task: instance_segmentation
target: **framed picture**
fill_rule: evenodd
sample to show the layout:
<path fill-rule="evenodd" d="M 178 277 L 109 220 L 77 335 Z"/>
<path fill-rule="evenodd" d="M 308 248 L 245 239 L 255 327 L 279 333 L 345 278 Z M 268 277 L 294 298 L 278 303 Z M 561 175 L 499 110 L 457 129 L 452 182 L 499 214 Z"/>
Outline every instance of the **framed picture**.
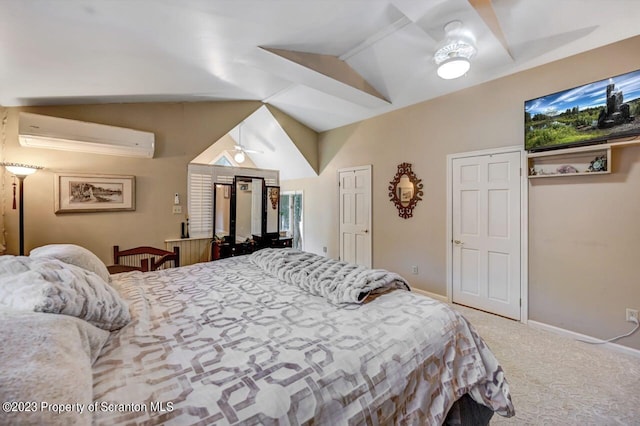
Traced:
<path fill-rule="evenodd" d="M 73 173 L 57 173 L 54 175 L 55 181 L 55 213 L 99 212 L 106 211 L 135 211 L 135 176 Z"/>

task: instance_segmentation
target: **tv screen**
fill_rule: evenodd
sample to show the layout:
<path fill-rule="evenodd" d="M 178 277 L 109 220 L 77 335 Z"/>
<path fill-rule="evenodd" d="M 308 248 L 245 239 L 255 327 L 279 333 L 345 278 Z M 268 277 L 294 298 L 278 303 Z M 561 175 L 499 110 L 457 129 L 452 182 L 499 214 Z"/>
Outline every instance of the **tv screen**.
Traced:
<path fill-rule="evenodd" d="M 529 151 L 538 151 L 602 143 L 612 139 L 640 135 L 640 70 L 632 72 L 526 101 L 524 106 L 525 118 L 525 149 Z"/>

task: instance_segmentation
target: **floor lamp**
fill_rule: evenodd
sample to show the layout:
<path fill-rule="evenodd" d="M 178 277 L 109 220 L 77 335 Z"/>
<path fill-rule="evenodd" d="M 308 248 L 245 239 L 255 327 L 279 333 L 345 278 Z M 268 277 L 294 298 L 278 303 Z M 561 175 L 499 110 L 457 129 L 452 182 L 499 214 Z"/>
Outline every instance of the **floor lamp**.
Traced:
<path fill-rule="evenodd" d="M 23 182 L 26 177 L 34 173 L 43 167 L 14 163 L 9 163 L 3 162 L 2 164 L 6 169 L 8 171 L 18 178 L 19 198 L 19 255 L 24 255 L 24 200 L 23 193 L 24 195 Z M 14 188 L 14 210 L 15 208 L 15 186 Z"/>

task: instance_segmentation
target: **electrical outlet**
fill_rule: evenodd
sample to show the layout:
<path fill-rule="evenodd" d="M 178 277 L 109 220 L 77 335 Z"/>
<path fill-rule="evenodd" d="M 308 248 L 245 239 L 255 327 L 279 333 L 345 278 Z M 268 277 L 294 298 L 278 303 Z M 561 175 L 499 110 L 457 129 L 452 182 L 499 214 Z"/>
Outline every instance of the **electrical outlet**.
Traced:
<path fill-rule="evenodd" d="M 412 274 L 417 275 L 418 273 L 418 266 L 414 265 L 413 267 L 412 265 Z"/>
<path fill-rule="evenodd" d="M 636 309 L 626 308 L 626 321 L 629 322 L 633 322 L 637 323 L 639 319 L 639 311 Z"/>
<path fill-rule="evenodd" d="M 182 212 L 182 206 L 178 205 L 174 205 L 172 210 L 173 214 L 181 214 Z"/>
<path fill-rule="evenodd" d="M 325 245 L 323 248 L 323 253 L 327 253 L 327 248 Z"/>

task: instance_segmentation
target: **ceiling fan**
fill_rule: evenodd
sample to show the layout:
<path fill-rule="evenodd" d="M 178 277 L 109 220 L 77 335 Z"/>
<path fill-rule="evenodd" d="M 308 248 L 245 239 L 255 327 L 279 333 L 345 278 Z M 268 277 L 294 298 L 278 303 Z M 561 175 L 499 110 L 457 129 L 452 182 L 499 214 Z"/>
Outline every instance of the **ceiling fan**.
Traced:
<path fill-rule="evenodd" d="M 434 54 L 434 60 L 437 66 L 437 75 L 444 79 L 454 79 L 465 75 L 471 66 L 470 59 L 476 55 L 475 37 L 469 30 L 464 28 L 462 22 L 458 20 L 454 20 L 447 23 L 444 27 L 445 37 Z M 490 30 L 494 36 L 501 44 L 511 59 L 515 59 L 511 49 L 503 32 L 493 4 L 493 0 L 467 0 Z"/>
<path fill-rule="evenodd" d="M 254 153 L 262 154 L 265 152 L 257 150 L 247 149 L 242 145 L 242 135 L 241 131 L 243 122 L 241 122 L 238 127 L 238 140 L 235 146 L 234 160 L 238 163 L 244 162 L 246 158 L 245 154 Z"/>

